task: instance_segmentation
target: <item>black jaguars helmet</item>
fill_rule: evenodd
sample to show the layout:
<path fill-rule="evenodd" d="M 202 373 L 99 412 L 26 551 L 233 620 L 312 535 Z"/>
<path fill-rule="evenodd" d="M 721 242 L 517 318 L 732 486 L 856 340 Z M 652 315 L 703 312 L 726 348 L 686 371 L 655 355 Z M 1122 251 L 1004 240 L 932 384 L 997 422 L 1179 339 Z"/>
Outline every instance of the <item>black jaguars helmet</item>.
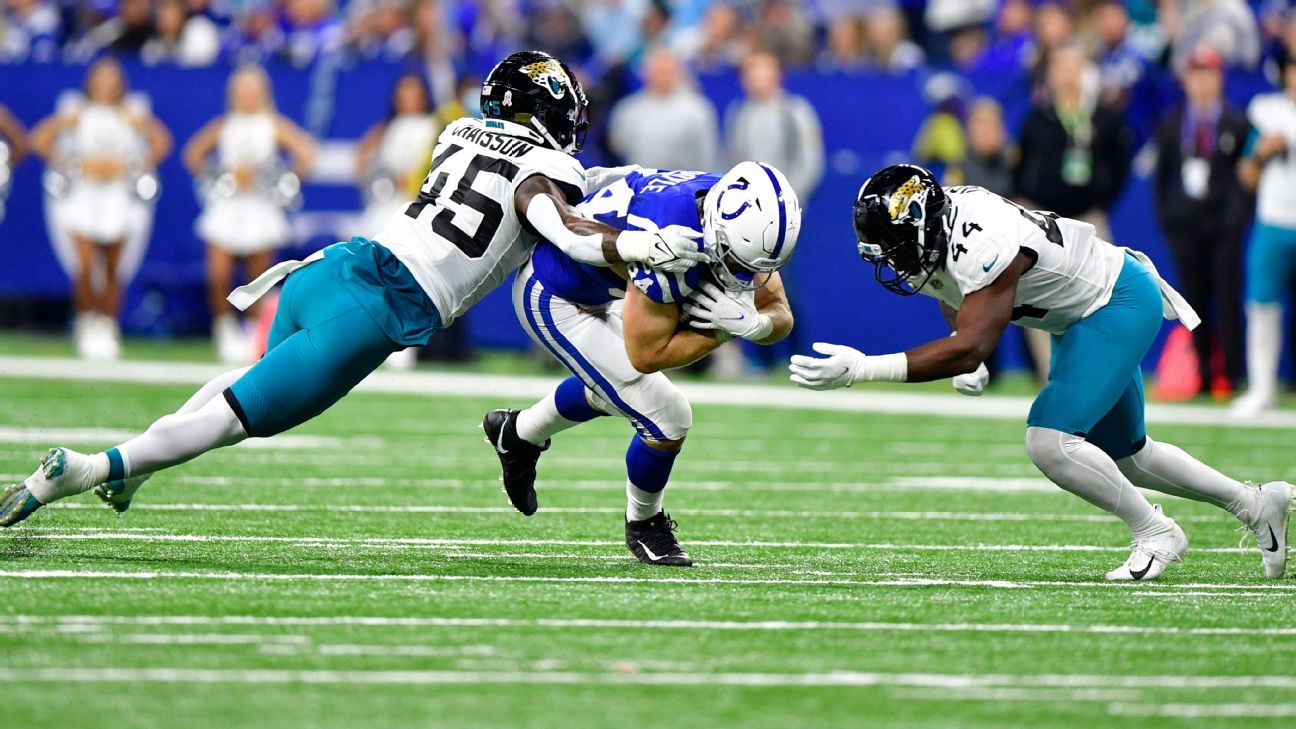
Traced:
<path fill-rule="evenodd" d="M 578 80 L 565 64 L 550 54 L 538 51 L 522 51 L 510 55 L 495 66 L 484 81 L 481 94 L 482 117 L 519 124 L 536 133 L 552 148 L 570 154 L 580 151 L 589 125 L 587 117 L 587 98 Z"/>
<path fill-rule="evenodd" d="M 947 196 L 930 170 L 914 165 L 901 164 L 884 168 L 867 180 L 859 191 L 853 210 L 853 221 L 858 243 L 858 251 L 865 262 L 874 265 L 876 280 L 890 291 L 903 295 L 914 294 L 925 285 L 943 262 L 948 243 L 946 221 L 949 204 Z"/>

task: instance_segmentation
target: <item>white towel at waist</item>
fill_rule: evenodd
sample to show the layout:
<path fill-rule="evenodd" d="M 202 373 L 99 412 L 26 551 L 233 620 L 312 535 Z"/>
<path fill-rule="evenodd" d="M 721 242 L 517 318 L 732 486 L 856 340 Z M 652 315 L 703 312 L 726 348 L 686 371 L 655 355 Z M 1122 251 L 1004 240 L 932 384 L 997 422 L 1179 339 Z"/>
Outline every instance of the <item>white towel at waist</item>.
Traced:
<path fill-rule="evenodd" d="M 324 253 L 322 249 L 303 260 L 288 260 L 275 265 L 249 283 L 237 288 L 228 295 L 227 300 L 237 309 L 244 311 L 263 296 L 278 283 L 293 272 L 309 264 L 324 258 Z"/>
<path fill-rule="evenodd" d="M 1199 326 L 1201 322 L 1200 317 L 1182 295 L 1178 292 L 1163 279 L 1150 259 L 1145 253 L 1128 248 L 1122 249 L 1144 265 L 1152 274 L 1156 280 L 1162 297 L 1163 307 L 1163 316 L 1170 320 L 1178 320 L 1189 330 L 1193 330 Z"/>

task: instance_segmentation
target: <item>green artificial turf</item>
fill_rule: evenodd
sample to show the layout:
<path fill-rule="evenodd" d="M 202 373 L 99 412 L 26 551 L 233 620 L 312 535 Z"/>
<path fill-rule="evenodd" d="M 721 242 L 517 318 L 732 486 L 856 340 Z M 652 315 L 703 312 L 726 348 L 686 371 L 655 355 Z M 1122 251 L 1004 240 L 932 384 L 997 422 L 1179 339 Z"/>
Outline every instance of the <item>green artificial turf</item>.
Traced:
<path fill-rule="evenodd" d="M 524 400 L 357 394 L 285 437 L 216 452 L 153 478 L 121 518 L 88 496 L 51 506 L 0 537 L 0 653 L 6 684 L 3 727 L 436 727 L 1171 726 L 1289 726 L 1296 715 L 1296 581 L 1263 581 L 1257 550 L 1237 551 L 1236 521 L 1206 505 L 1160 498 L 1196 548 L 1159 583 L 1109 586 L 1100 577 L 1126 557 L 1124 526 L 1043 481 L 1022 452 L 1022 424 L 1007 421 L 700 406 L 666 502 L 698 567 L 675 571 L 639 565 L 621 544 L 626 422 L 605 418 L 560 435 L 540 463 L 541 512 L 528 519 L 511 510 L 496 481 L 498 463 L 476 427 L 486 408 L 528 405 Z M 28 474 L 47 445 L 102 449 L 180 404 L 191 387 L 0 379 L 0 472 L 7 483 Z M 1152 431 L 1240 478 L 1296 480 L 1296 432 L 1168 425 Z"/>

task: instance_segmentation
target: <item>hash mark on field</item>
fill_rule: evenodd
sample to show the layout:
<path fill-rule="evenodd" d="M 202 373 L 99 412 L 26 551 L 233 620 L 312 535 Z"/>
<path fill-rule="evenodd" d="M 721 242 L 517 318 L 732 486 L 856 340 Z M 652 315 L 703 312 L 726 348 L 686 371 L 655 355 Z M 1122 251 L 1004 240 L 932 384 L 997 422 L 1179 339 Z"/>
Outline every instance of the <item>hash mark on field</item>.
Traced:
<path fill-rule="evenodd" d="M 395 574 L 289 573 L 267 573 L 187 571 L 0 570 L 0 578 L 27 579 L 77 579 L 162 580 L 182 579 L 226 581 L 309 582 L 449 582 L 550 583 L 649 585 L 758 585 L 846 587 L 864 588 L 877 587 L 983 587 L 999 589 L 1064 588 L 1131 589 L 1135 584 L 1145 589 L 1153 586 L 1139 583 L 992 580 L 988 579 L 948 579 L 915 577 L 895 579 L 823 580 L 783 578 L 659 578 L 612 576 L 566 576 Z M 1168 593 L 1183 590 L 1237 591 L 1256 594 L 1296 591 L 1296 584 L 1230 584 L 1186 583 L 1164 585 L 1156 589 Z M 858 577 L 868 578 L 868 574 L 859 572 Z"/>
<path fill-rule="evenodd" d="M 330 616 L 315 617 L 154 615 L 124 616 L 92 615 L 0 615 L 0 625 L 93 628 L 112 625 L 213 627 L 230 626 L 298 627 L 506 628 L 720 631 L 773 631 L 987 633 L 1207 636 L 1296 636 L 1296 627 L 1197 627 L 1015 623 L 923 623 L 878 621 L 710 620 L 638 620 L 591 618 L 509 618 Z"/>
<path fill-rule="evenodd" d="M 671 672 L 653 673 L 593 672 L 326 670 L 131 668 L 48 668 L 25 669 L 23 680 L 46 682 L 129 682 L 184 683 L 410 685 L 521 684 L 550 685 L 688 685 L 775 687 L 850 687 L 895 686 L 959 689 L 986 687 L 1222 689 L 1256 688 L 1296 690 L 1296 676 L 1268 675 L 1220 675 L 1212 676 L 1043 674 L 1039 675 L 894 673 L 839 671 L 824 673 L 739 673 Z"/>

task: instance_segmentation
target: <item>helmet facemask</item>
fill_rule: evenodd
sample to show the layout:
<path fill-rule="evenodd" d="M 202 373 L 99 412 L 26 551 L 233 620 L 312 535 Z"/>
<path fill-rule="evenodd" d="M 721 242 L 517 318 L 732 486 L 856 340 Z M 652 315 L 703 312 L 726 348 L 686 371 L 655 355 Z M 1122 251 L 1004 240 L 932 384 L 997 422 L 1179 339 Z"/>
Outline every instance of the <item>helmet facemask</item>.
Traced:
<path fill-rule="evenodd" d="M 772 276 L 779 268 L 777 263 L 766 266 L 746 262 L 733 253 L 727 234 L 723 227 L 715 226 L 706 244 L 706 251 L 709 258 L 707 266 L 718 283 L 732 293 L 743 293 L 756 291 L 767 285 Z"/>
<path fill-rule="evenodd" d="M 864 261 L 874 266 L 875 278 L 884 288 L 901 295 L 912 295 L 924 287 L 942 263 L 947 241 L 945 206 L 934 212 L 927 209 L 929 189 L 923 188 L 904 202 L 905 207 L 893 213 L 890 209 L 891 201 L 878 195 L 867 196 L 857 203 L 855 210 L 855 226 L 857 237 L 857 250 Z"/>

